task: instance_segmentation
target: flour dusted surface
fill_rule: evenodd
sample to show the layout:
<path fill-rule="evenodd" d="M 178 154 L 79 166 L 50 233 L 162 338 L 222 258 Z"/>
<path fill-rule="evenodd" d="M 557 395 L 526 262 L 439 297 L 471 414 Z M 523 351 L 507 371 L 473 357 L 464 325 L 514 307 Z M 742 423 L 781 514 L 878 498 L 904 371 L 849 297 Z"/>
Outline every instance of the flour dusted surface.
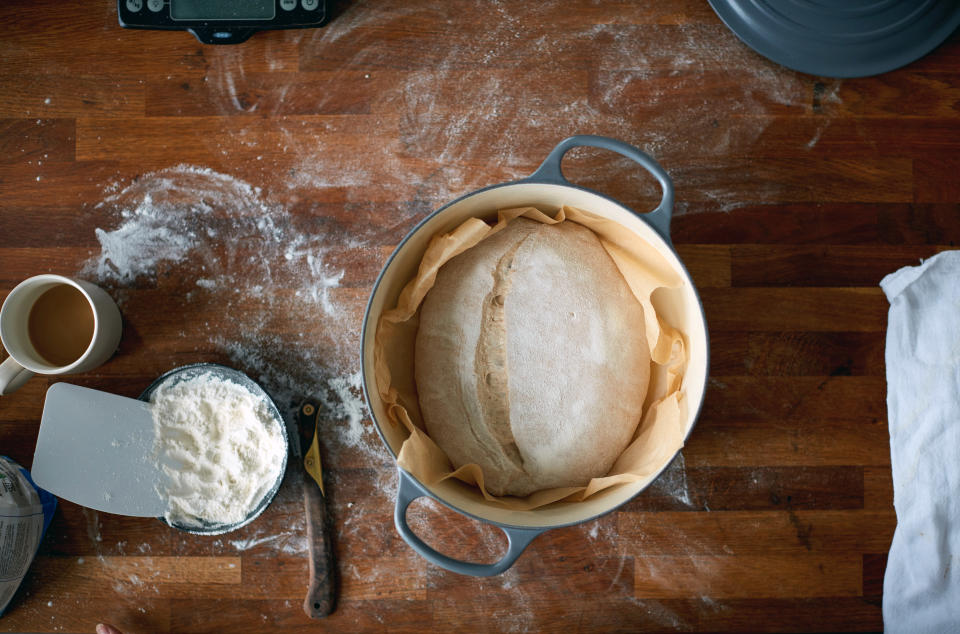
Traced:
<path fill-rule="evenodd" d="M 245 519 L 258 505 L 276 483 L 284 464 L 286 446 L 279 424 L 273 417 L 267 402 L 240 385 L 206 373 L 174 384 L 160 387 L 153 395 L 153 417 L 156 435 L 155 448 L 165 480 L 159 485 L 161 497 L 167 501 L 166 520 L 172 524 L 187 527 L 209 524 L 235 524 Z"/>
<path fill-rule="evenodd" d="M 199 166 L 180 165 L 141 175 L 128 185 L 112 184 L 101 206 L 111 209 L 116 221 L 95 232 L 101 250 L 88 260 L 80 274 L 111 290 L 133 325 L 138 317 L 134 308 L 124 305 L 134 293 L 128 291 L 149 280 L 165 292 L 175 285 L 189 311 L 201 311 L 212 305 L 230 313 L 237 328 L 223 330 L 216 321 L 196 320 L 190 325 L 193 335 L 205 339 L 202 350 L 226 358 L 261 384 L 284 414 L 291 414 L 306 394 L 319 398 L 323 409 L 321 428 L 330 445 L 382 458 L 385 449 L 366 420 L 357 354 L 363 315 L 339 289 L 349 263 L 379 257 L 376 246 L 393 233 L 386 227 L 355 227 L 348 236 L 292 212 L 289 203 L 269 200 L 259 188 L 232 176 Z M 294 319 L 289 311 L 290 291 L 303 311 Z M 319 321 L 299 318 L 300 314 L 316 314 Z"/>

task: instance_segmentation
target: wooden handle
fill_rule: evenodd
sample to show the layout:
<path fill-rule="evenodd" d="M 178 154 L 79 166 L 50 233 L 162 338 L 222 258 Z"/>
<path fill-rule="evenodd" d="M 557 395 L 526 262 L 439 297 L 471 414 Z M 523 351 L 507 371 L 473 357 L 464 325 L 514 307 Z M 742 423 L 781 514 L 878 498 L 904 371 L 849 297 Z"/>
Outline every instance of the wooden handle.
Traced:
<path fill-rule="evenodd" d="M 303 605 L 305 613 L 312 618 L 323 618 L 333 612 L 336 600 L 336 572 L 329 520 L 324 496 L 316 482 L 301 464 L 303 479 L 303 492 L 306 515 L 307 536 L 309 548 L 309 577 L 307 594 Z M 305 452 L 312 442 L 316 428 L 317 404 L 306 400 L 300 407 L 297 418 L 301 449 Z"/>
<path fill-rule="evenodd" d="M 312 618 L 322 618 L 333 612 L 336 600 L 335 577 L 335 565 L 325 502 L 323 495 L 310 477 L 304 472 L 304 498 L 306 513 L 307 536 L 309 545 L 309 583 L 304 605 L 304 612 Z"/>

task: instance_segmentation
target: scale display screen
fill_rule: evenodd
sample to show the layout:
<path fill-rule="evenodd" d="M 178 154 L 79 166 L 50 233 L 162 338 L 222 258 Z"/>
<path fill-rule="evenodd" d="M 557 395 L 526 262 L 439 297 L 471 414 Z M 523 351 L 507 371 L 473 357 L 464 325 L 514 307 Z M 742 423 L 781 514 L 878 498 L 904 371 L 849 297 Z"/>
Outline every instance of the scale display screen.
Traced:
<path fill-rule="evenodd" d="M 170 17 L 175 20 L 269 20 L 275 18 L 275 0 L 170 0 Z"/>

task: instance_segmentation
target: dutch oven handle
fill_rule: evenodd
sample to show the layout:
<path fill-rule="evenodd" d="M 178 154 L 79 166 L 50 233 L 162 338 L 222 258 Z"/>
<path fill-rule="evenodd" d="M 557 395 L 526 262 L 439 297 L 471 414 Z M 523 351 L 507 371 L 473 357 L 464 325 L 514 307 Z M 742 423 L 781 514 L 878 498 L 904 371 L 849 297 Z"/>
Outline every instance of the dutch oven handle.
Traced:
<path fill-rule="evenodd" d="M 575 135 L 562 141 L 554 148 L 535 172 L 521 182 L 533 182 L 573 186 L 563 175 L 561 165 L 564 155 L 574 147 L 586 146 L 609 150 L 617 153 L 638 163 L 657 179 L 662 189 L 662 197 L 658 206 L 652 211 L 638 215 L 653 227 L 666 241 L 670 243 L 670 224 L 674 199 L 673 181 L 659 163 L 647 154 L 631 145 L 615 139 L 594 135 Z"/>
<path fill-rule="evenodd" d="M 456 573 L 473 576 L 492 576 L 500 574 L 509 569 L 530 543 L 547 528 L 523 528 L 500 526 L 507 536 L 508 546 L 506 553 L 500 560 L 492 564 L 480 564 L 461 561 L 442 554 L 433 549 L 413 533 L 406 520 L 406 512 L 409 505 L 418 497 L 432 497 L 413 477 L 401 468 L 398 468 L 399 478 L 399 490 L 395 510 L 395 524 L 399 533 L 409 546 L 431 563 Z"/>

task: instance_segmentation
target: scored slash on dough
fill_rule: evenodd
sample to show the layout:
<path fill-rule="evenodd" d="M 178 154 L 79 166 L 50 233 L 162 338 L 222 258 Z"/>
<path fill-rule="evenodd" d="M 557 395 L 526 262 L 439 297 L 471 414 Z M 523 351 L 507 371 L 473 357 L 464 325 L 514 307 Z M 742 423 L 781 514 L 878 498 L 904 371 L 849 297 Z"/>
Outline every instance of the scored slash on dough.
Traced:
<path fill-rule="evenodd" d="M 512 265 L 515 254 L 528 237 L 523 237 L 499 258 L 493 272 L 493 286 L 482 302 L 481 332 L 477 341 L 474 366 L 479 404 L 485 420 L 489 421 L 489 430 L 502 449 L 506 458 L 524 473 L 524 460 L 513 434 L 510 416 L 509 378 L 506 346 L 507 342 L 505 300 L 512 287 Z"/>

